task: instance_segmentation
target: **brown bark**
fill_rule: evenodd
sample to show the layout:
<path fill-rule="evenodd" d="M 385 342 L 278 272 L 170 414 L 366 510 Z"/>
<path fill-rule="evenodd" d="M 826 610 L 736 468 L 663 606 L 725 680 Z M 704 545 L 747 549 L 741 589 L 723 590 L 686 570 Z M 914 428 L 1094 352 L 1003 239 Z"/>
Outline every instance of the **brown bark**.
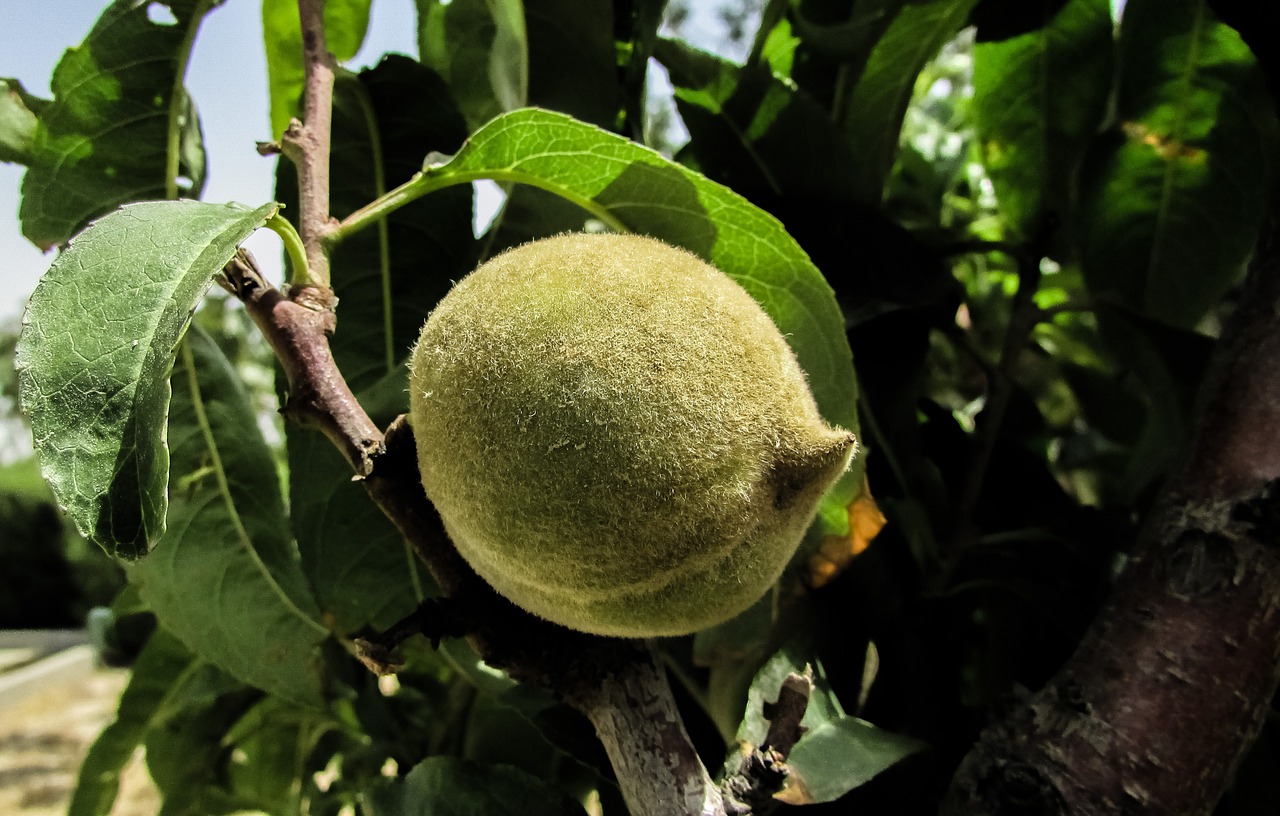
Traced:
<path fill-rule="evenodd" d="M 1108 603 L 1071 659 L 1047 686 L 986 731 L 956 773 L 944 812 L 952 814 L 1206 814 L 1212 811 L 1261 726 L 1280 679 L 1280 254 L 1277 250 L 1277 214 L 1274 206 L 1238 308 L 1220 344 L 1205 392 L 1196 434 L 1183 466 L 1168 485 Z"/>

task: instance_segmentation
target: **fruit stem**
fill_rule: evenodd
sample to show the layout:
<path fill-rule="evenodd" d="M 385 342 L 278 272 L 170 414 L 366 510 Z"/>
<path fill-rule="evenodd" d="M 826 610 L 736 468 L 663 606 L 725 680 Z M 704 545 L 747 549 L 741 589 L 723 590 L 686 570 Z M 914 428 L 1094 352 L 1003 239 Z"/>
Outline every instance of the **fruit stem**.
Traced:
<path fill-rule="evenodd" d="M 289 259 L 291 268 L 290 283 L 293 286 L 320 285 L 311 275 L 304 244 L 301 237 L 291 222 L 277 213 L 265 222 L 265 226 L 277 234 L 281 239 Z"/>

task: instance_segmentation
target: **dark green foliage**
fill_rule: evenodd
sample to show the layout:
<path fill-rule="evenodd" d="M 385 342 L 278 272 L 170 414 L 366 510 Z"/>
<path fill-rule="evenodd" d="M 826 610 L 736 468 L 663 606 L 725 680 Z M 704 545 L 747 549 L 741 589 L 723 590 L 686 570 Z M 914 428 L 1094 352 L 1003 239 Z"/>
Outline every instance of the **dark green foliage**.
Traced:
<path fill-rule="evenodd" d="M 1108 592 L 1115 568 L 1195 427 L 1196 397 L 1268 201 L 1277 157 L 1274 15 L 1238 0 L 1130 0 L 1118 25 L 1106 0 L 778 0 L 727 4 L 716 18 L 723 35 L 693 32 L 709 18 L 691 4 L 648 0 L 416 0 L 419 57 L 390 56 L 358 75 L 339 68 L 334 97 L 331 212 L 343 219 L 405 184 L 405 201 L 333 249 L 331 282 L 340 302 L 332 345 L 340 370 L 380 427 L 407 409 L 405 357 L 432 305 L 477 263 L 514 244 L 568 230 L 631 229 L 686 247 L 742 282 L 789 338 L 827 420 L 859 431 L 855 470 L 828 497 L 777 591 L 732 621 L 691 637 L 660 641 L 689 730 L 708 768 L 719 769 L 738 737 L 760 739 L 762 708 L 786 670 L 812 665 L 818 681 L 787 802 L 821 801 L 817 813 L 928 814 L 987 718 L 1022 688 L 1039 689 L 1071 653 Z M 48 102 L 0 79 L 0 160 L 26 164 L 22 226 L 41 247 L 71 241 L 33 297 L 20 346 L 18 383 L 45 476 L 74 524 L 114 555 L 138 559 L 115 613 L 159 619 L 117 712 L 88 757 L 71 813 L 109 813 L 119 769 L 140 744 L 169 814 L 270 813 L 576 813 L 598 798 L 607 814 L 625 812 L 599 745 L 581 715 L 481 662 L 465 642 L 407 643 L 397 683 L 379 682 L 350 656 L 351 637 L 391 626 L 436 589 L 323 435 L 296 425 L 262 436 L 277 401 L 262 344 L 250 340 L 237 303 L 204 294 L 232 250 L 276 211 L 159 199 L 199 195 L 204 173 L 198 118 L 182 86 L 187 41 L 216 2 L 165 2 L 178 24 L 152 24 L 146 3 L 118 0 L 59 66 Z M 0 486 L 0 625 L 72 625 L 119 577 L 92 560 L 44 495 Z M 301 65 L 292 0 L 264 5 L 275 134 L 297 110 Z M 1276 729 L 1268 727 L 1219 816 L 1273 811 Z M 355 55 L 369 19 L 369 0 L 329 0 L 330 46 L 340 61 Z M 496 180 L 507 198 L 494 223 L 475 234 L 471 181 Z M 297 218 L 296 173 L 284 159 L 277 178 L 283 217 Z M 866 486 L 889 523 L 865 551 L 850 531 L 874 527 Z M 675 97 L 660 100 L 650 79 L 661 66 Z M 0 409 L 16 397 L 0 377 Z"/>

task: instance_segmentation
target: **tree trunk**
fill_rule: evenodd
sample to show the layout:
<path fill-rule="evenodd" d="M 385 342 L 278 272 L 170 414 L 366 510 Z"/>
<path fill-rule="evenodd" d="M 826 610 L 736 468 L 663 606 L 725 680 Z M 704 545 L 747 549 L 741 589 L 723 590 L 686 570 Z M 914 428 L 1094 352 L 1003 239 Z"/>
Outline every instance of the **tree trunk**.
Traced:
<path fill-rule="evenodd" d="M 1184 466 L 1169 484 L 1108 603 L 1072 658 L 1048 685 L 983 734 L 956 774 L 943 812 L 967 816 L 986 814 L 1210 814 L 1260 728 L 1280 679 L 1280 258 L 1275 201 L 1237 311 L 1222 341 L 1204 393 L 1197 433 Z"/>

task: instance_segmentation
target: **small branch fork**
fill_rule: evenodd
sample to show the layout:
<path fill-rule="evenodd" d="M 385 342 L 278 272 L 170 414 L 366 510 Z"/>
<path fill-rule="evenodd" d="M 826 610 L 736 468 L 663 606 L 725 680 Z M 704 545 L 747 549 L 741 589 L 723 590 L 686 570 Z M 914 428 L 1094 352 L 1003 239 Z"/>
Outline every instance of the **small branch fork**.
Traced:
<path fill-rule="evenodd" d="M 241 250 L 225 268 L 218 282 L 241 301 L 279 360 L 288 383 L 283 413 L 288 420 L 322 431 L 341 452 L 374 502 L 410 542 L 446 597 L 432 600 L 388 631 L 357 643 L 358 656 L 375 672 L 395 670 L 395 646 L 416 632 L 436 639 L 465 634 L 485 661 L 522 681 L 541 683 L 588 716 L 608 752 L 629 807 L 636 816 L 740 816 L 767 799 L 781 779 L 782 762 L 797 736 L 808 688 L 785 691 L 769 744 L 747 758 L 756 764 L 736 774 L 728 798 L 716 786 L 689 740 L 661 665 L 649 643 L 589 636 L 537 619 L 503 599 L 472 571 L 453 547 L 419 482 L 415 442 L 403 416 L 382 433 L 359 404 L 333 360 L 328 338 L 334 330 L 336 300 L 329 285 L 329 263 L 324 244 L 336 227 L 329 213 L 329 167 L 334 61 L 325 46 L 322 0 L 299 0 L 306 76 L 304 88 L 305 123 L 294 119 L 282 139 L 281 150 L 297 167 L 300 188 L 298 226 L 302 252 L 290 252 L 295 265 L 305 262 L 307 269 L 293 271 L 294 285 L 283 292 L 265 280 L 248 251 Z"/>

